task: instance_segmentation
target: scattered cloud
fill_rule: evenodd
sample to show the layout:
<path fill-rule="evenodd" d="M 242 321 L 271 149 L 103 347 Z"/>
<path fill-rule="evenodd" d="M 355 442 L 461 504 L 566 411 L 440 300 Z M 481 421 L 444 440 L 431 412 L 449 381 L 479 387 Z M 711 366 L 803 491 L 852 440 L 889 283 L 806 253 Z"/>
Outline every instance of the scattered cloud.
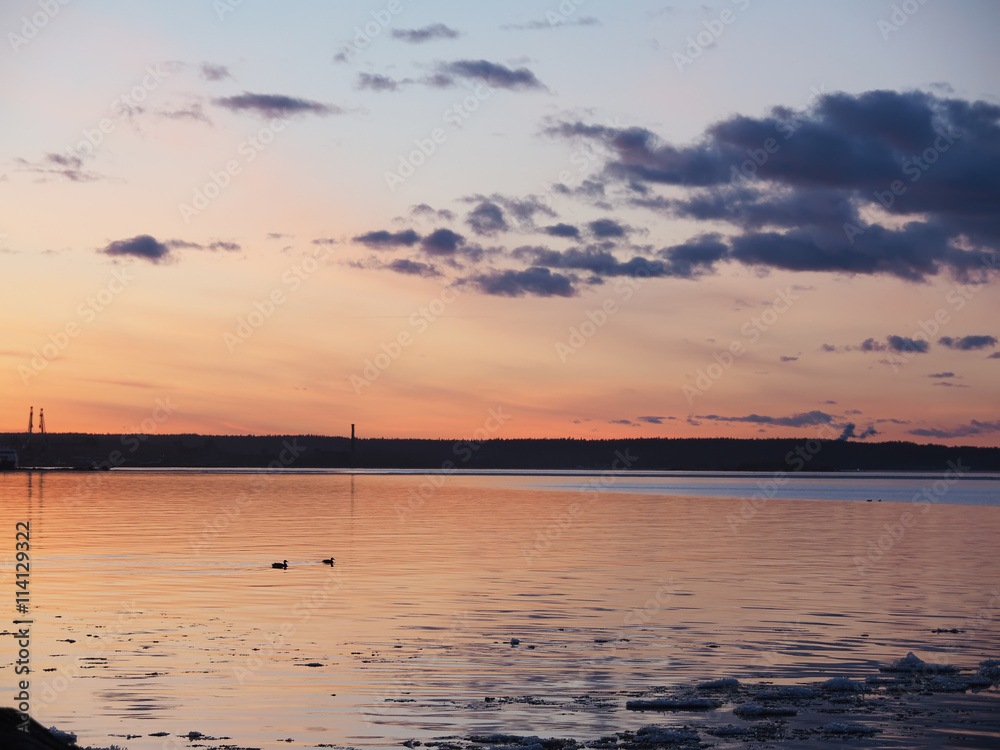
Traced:
<path fill-rule="evenodd" d="M 479 203 L 466 217 L 466 222 L 477 235 L 494 236 L 502 232 L 507 232 L 510 228 L 504 216 L 503 210 L 498 204 L 485 200 Z"/>
<path fill-rule="evenodd" d="M 412 44 L 417 44 L 426 42 L 437 39 L 452 39 L 457 38 L 462 35 L 457 31 L 442 23 L 436 23 L 417 29 L 393 29 L 391 33 L 392 38 L 397 39 Z"/>
<path fill-rule="evenodd" d="M 767 117 L 736 115 L 711 125 L 694 145 L 673 145 L 645 128 L 623 128 L 572 121 L 551 122 L 545 132 L 556 138 L 597 142 L 611 154 L 603 162 L 600 180 L 621 185 L 628 205 L 648 208 L 661 216 L 732 225 L 726 258 L 752 267 L 854 274 L 882 274 L 918 283 L 947 270 L 957 278 L 980 277 L 1000 241 L 1000 224 L 993 208 L 1000 203 L 1000 184 L 989 176 L 1000 171 L 1000 106 L 988 102 L 941 98 L 926 92 L 871 91 L 856 95 L 840 92 L 820 95 L 805 113 L 776 106 Z M 937 168 L 922 171 L 913 160 L 931 148 L 938 152 Z M 895 196 L 888 188 L 897 179 L 906 182 L 906 194 Z M 761 149 L 770 143 L 762 164 L 748 158 L 748 152 Z M 861 216 L 887 216 L 869 223 Z"/>
<path fill-rule="evenodd" d="M 402 83 L 386 76 L 379 74 L 371 74 L 363 72 L 359 74 L 356 88 L 360 90 L 370 90 L 378 92 L 394 92 L 400 89 Z"/>
<path fill-rule="evenodd" d="M 575 226 L 564 223 L 557 223 L 557 224 L 542 228 L 545 233 L 551 236 L 578 239 L 580 239 L 580 230 Z"/>
<path fill-rule="evenodd" d="M 643 423 L 659 425 L 663 423 L 664 420 L 670 419 L 674 419 L 673 417 L 655 416 L 638 416 L 638 421 Z"/>
<path fill-rule="evenodd" d="M 513 69 L 498 63 L 481 60 L 460 60 L 438 65 L 437 74 L 428 82 L 439 87 L 449 87 L 456 84 L 456 79 L 462 79 L 482 82 L 494 88 L 514 90 L 544 90 L 545 86 L 541 83 L 532 71 L 525 67 Z"/>
<path fill-rule="evenodd" d="M 17 165 L 17 170 L 42 175 L 44 179 L 50 177 L 59 177 L 74 182 L 90 182 L 99 180 L 103 177 L 95 172 L 91 172 L 84 169 L 84 159 L 80 156 L 72 154 L 47 153 L 39 162 L 31 162 L 22 158 L 16 158 L 12 161 Z"/>
<path fill-rule="evenodd" d="M 213 99 L 213 103 L 228 110 L 239 113 L 245 112 L 264 118 L 278 118 L 304 114 L 313 114 L 324 116 L 341 114 L 345 111 L 338 107 L 300 98 L 277 94 L 260 94 L 245 92 L 240 95 Z"/>
<path fill-rule="evenodd" d="M 575 296 L 577 292 L 570 277 L 557 273 L 553 273 L 549 268 L 532 267 L 519 271 L 512 270 L 494 271 L 474 275 L 460 281 L 460 283 L 469 284 L 483 293 L 497 296 L 518 297 L 528 294 L 544 297 L 558 296 L 563 297 Z"/>
<path fill-rule="evenodd" d="M 200 65 L 201 76 L 206 80 L 211 81 L 218 81 L 233 77 L 227 66 L 214 64 L 205 62 Z"/>
<path fill-rule="evenodd" d="M 420 235 L 412 229 L 393 233 L 383 230 L 374 231 L 352 238 L 352 242 L 363 244 L 372 248 L 381 249 L 413 246 L 421 239 Z"/>
<path fill-rule="evenodd" d="M 133 257 L 148 261 L 155 264 L 170 260 L 170 247 L 149 235 L 139 235 L 129 239 L 115 241 L 98 251 L 113 257 Z"/>
<path fill-rule="evenodd" d="M 961 425 L 951 428 L 919 428 L 910 430 L 909 434 L 922 437 L 931 437 L 945 439 L 987 434 L 1000 432 L 1000 421 L 981 421 L 973 419 L 969 424 Z"/>
<path fill-rule="evenodd" d="M 464 236 L 446 228 L 440 228 L 424 238 L 421 244 L 423 251 L 431 255 L 454 255 L 465 241 Z"/>
<path fill-rule="evenodd" d="M 395 259 L 386 265 L 387 269 L 400 273 L 410 275 L 415 275 L 428 278 L 439 277 L 442 275 L 433 265 L 417 261 L 406 259 Z"/>
<path fill-rule="evenodd" d="M 611 219 L 603 218 L 588 223 L 588 228 L 595 238 L 602 239 L 614 239 L 625 238 L 627 231 L 626 227 Z"/>
<path fill-rule="evenodd" d="M 525 23 L 517 24 L 506 24 L 499 27 L 503 30 L 546 30 L 560 27 L 579 26 L 597 26 L 601 25 L 600 21 L 596 18 L 590 16 L 578 18 L 567 18 L 551 10 L 546 20 L 533 20 Z"/>
<path fill-rule="evenodd" d="M 783 355 L 780 357 L 780 361 L 785 362 L 791 362 L 798 361 L 799 357 L 797 356 L 789 356 Z"/>
<path fill-rule="evenodd" d="M 833 416 L 818 410 L 814 410 L 806 413 L 800 413 L 787 417 L 773 417 L 754 414 L 736 417 L 727 417 L 716 415 L 697 415 L 693 418 L 699 420 L 729 422 L 740 422 L 782 426 L 799 427 L 825 424 L 829 424 L 834 420 Z"/>
<path fill-rule="evenodd" d="M 958 338 L 945 336 L 939 339 L 938 343 L 948 348 L 965 351 L 982 349 L 995 347 L 998 343 L 998 339 L 990 335 L 970 335 Z"/>
<path fill-rule="evenodd" d="M 937 379 L 952 378 L 956 377 L 955 373 L 951 372 L 942 372 L 940 373 L 936 373 L 930 374 L 926 377 Z"/>

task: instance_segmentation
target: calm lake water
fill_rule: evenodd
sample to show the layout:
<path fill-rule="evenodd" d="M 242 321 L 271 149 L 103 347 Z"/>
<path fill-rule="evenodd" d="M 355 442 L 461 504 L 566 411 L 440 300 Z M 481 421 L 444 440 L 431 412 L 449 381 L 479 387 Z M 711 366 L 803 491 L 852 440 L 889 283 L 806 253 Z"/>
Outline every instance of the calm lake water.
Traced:
<path fill-rule="evenodd" d="M 402 740 L 495 731 L 590 739 L 657 721 L 685 720 L 625 712 L 623 692 L 725 677 L 789 682 L 845 675 L 860 679 L 911 650 L 926 660 L 972 667 L 1000 652 L 1000 478 L 945 482 L 941 476 L 800 477 L 693 475 L 591 476 L 574 473 L 459 475 L 114 471 L 107 473 L 0 473 L 0 510 L 6 531 L 0 582 L 10 599 L 0 630 L 13 627 L 14 523 L 30 521 L 31 712 L 41 723 L 77 733 L 81 744 L 147 750 L 187 746 L 186 734 L 194 730 L 242 747 L 398 747 Z M 12 705 L 16 681 L 7 639 L 0 669 L 0 705 Z M 608 699 L 604 706 L 574 700 L 584 694 Z M 271 570 L 270 562 L 288 559 L 288 570 Z M 1000 706 L 995 688 L 979 696 Z"/>

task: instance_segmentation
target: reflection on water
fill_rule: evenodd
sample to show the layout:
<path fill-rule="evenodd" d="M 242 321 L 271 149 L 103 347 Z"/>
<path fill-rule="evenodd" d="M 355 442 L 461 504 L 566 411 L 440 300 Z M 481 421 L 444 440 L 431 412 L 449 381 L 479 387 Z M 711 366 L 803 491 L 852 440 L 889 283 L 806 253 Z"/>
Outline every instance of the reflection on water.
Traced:
<path fill-rule="evenodd" d="M 865 673 L 912 650 L 929 660 L 970 666 L 1000 655 L 1000 561 L 997 550 L 1000 507 L 948 504 L 813 502 L 775 498 L 747 507 L 747 490 L 731 498 L 611 493 L 557 487 L 567 478 L 308 474 L 110 472 L 0 475 L 0 506 L 13 543 L 13 522 L 30 521 L 32 533 L 32 712 L 44 724 L 74 730 L 84 744 L 123 744 L 134 750 L 165 747 L 149 733 L 197 731 L 244 745 L 314 747 L 319 743 L 388 747 L 410 737 L 495 731 L 588 738 L 648 723 L 649 717 L 587 706 L 566 710 L 574 696 L 727 676 L 773 675 L 779 680 Z M 484 697 L 530 696 L 538 700 L 486 711 Z M 854 481 L 847 493 L 871 491 L 895 480 L 879 479 L 866 488 Z M 10 560 L 0 575 L 5 591 L 14 588 Z M 6 659 L 0 673 L 7 687 L 15 683 Z M 288 570 L 272 570 L 269 563 L 286 559 Z"/>

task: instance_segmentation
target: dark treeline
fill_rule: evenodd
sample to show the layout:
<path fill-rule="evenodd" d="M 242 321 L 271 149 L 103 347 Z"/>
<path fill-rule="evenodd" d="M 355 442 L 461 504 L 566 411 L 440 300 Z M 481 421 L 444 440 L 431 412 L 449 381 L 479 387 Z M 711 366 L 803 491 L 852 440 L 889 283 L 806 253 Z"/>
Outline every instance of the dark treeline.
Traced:
<path fill-rule="evenodd" d="M 856 470 L 945 471 L 951 462 L 973 471 L 1000 471 L 1000 448 L 914 444 L 907 442 L 855 442 L 810 439 L 658 438 L 591 440 L 573 439 L 497 439 L 478 442 L 425 439 L 358 439 L 352 455 L 350 438 L 307 435 L 287 436 L 99 435 L 65 433 L 34 437 L 26 447 L 24 434 L 0 434 L 0 445 L 17 448 L 21 467 L 232 467 L 456 469 L 529 469 L 767 471 L 852 471 Z"/>

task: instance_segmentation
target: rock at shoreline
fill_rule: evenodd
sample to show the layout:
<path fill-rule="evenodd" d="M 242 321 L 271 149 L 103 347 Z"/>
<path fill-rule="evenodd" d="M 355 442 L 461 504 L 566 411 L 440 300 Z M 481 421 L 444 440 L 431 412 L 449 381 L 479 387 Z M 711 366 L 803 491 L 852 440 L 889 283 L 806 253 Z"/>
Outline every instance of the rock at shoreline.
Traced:
<path fill-rule="evenodd" d="M 21 714 L 13 708 L 0 708 L 0 746 L 5 750 L 72 750 L 76 750 L 75 746 L 71 746 L 34 720 L 30 718 L 26 732 L 19 728 L 23 722 Z"/>

